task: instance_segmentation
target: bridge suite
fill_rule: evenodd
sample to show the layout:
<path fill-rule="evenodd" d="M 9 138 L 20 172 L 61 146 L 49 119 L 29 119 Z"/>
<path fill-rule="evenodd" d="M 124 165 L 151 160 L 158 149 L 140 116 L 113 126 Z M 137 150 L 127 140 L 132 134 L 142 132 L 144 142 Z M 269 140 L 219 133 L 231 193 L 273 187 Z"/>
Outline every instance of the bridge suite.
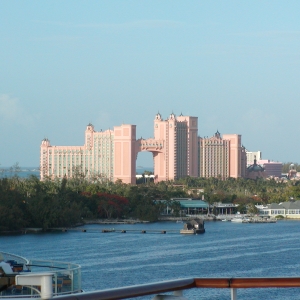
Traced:
<path fill-rule="evenodd" d="M 151 138 L 149 139 L 141 139 L 137 140 L 137 144 L 138 152 L 146 151 L 153 152 L 163 152 L 164 148 L 164 140 L 156 140 Z"/>

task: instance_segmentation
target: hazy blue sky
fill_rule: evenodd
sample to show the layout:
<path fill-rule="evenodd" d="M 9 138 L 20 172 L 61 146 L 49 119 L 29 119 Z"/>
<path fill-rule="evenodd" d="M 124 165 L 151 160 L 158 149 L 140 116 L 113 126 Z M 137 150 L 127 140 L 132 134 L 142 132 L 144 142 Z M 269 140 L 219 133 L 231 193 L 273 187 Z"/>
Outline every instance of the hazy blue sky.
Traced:
<path fill-rule="evenodd" d="M 197 116 L 199 120 L 199 136 L 211 136 L 218 130 L 223 134 L 237 133 L 242 135 L 242 142 L 249 151 L 262 151 L 264 159 L 286 162 L 291 161 L 300 163 L 299 113 L 300 83 L 300 1 L 253 0 L 243 1 L 137 0 L 118 1 L 66 0 L 62 1 L 0 0 L 0 166 L 11 166 L 17 162 L 22 166 L 39 166 L 40 141 L 47 136 L 52 145 L 83 145 L 86 125 L 91 121 L 97 131 L 126 123 L 137 124 L 137 135 L 146 138 L 153 136 L 153 120 L 158 110 L 165 119 L 171 113 Z M 152 160 L 150 152 L 138 156 L 138 165 L 151 166 Z"/>

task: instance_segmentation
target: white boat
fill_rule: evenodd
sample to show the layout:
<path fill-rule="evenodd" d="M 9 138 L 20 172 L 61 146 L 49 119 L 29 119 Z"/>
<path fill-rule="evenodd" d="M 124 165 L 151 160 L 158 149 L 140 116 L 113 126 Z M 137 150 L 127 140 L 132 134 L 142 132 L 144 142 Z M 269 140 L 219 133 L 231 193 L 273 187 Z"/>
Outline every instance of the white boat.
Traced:
<path fill-rule="evenodd" d="M 249 218 L 244 217 L 243 219 L 243 223 L 250 223 L 251 219 Z"/>
<path fill-rule="evenodd" d="M 243 217 L 239 216 L 236 216 L 230 220 L 232 221 L 230 222 L 241 223 L 243 222 Z"/>
<path fill-rule="evenodd" d="M 241 223 L 248 223 L 251 221 L 249 220 L 251 219 L 240 216 L 236 216 L 230 220 L 232 221 L 230 222 Z"/>

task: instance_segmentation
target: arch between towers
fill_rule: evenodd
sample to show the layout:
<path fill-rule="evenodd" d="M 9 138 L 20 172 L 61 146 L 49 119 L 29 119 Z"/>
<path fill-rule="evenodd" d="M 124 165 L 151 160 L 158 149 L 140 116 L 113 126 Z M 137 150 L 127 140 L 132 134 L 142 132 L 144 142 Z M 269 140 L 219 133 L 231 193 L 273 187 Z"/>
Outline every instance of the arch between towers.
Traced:
<path fill-rule="evenodd" d="M 140 139 L 136 141 L 136 159 L 137 157 L 139 152 L 151 152 L 153 157 L 154 175 L 154 181 L 156 182 L 164 180 L 166 180 L 165 169 L 165 144 L 164 140 L 159 140 L 148 138 L 150 139 Z"/>

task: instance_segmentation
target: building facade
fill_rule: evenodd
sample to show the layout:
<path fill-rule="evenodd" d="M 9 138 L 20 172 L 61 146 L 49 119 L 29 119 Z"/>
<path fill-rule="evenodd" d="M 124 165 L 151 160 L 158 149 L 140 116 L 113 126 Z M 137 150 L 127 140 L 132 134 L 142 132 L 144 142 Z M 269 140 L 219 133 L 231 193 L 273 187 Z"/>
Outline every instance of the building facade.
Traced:
<path fill-rule="evenodd" d="M 154 174 L 157 181 L 161 181 L 178 179 L 186 176 L 197 177 L 198 175 L 198 117 L 185 116 L 181 115 L 177 117 L 173 113 L 164 121 L 159 113 L 155 116 L 154 125 L 154 140 L 162 144 L 163 146 L 159 151 L 147 149 L 145 150 L 153 152 L 154 166 Z M 144 148 L 141 149 L 143 152 Z"/>
<path fill-rule="evenodd" d="M 283 216 L 284 218 L 293 219 L 300 219 L 300 200 L 295 200 L 297 201 L 288 201 L 280 203 L 279 204 L 275 203 L 269 204 L 265 206 L 263 205 L 256 205 L 257 209 L 258 208 L 260 216 L 264 216 L 275 217 L 279 215 Z"/>
<path fill-rule="evenodd" d="M 236 178 L 241 177 L 245 177 L 246 171 L 246 152 L 244 148 L 241 143 L 241 135 L 235 134 L 224 134 L 222 138 L 218 130 L 212 137 L 208 138 L 199 138 L 199 151 L 200 155 L 199 164 L 199 173 L 200 177 L 219 177 L 223 179 L 231 177 Z"/>
<path fill-rule="evenodd" d="M 97 178 L 103 180 L 115 181 L 119 179 L 126 183 L 134 184 L 136 181 L 136 160 L 138 152 L 145 151 L 153 153 L 155 181 L 172 180 L 187 176 L 198 177 L 198 118 L 194 117 L 181 115 L 176 117 L 173 113 L 164 121 L 159 113 L 155 116 L 154 123 L 154 138 L 136 140 L 136 125 L 127 125 L 115 126 L 113 130 L 109 130 L 97 132 L 92 124 L 88 125 L 85 132 L 85 144 L 82 146 L 51 146 L 50 142 L 47 138 L 42 141 L 40 151 L 40 176 L 42 181 L 46 178 L 58 178 L 79 176 L 83 176 L 90 179 Z"/>
<path fill-rule="evenodd" d="M 247 167 L 253 164 L 254 164 L 254 160 L 256 159 L 258 161 L 262 159 L 262 152 L 260 151 L 253 152 L 246 150 L 247 163 Z"/>
<path fill-rule="evenodd" d="M 230 175 L 229 163 L 230 155 L 230 141 L 222 139 L 220 133 L 217 131 L 212 137 L 208 138 L 199 138 L 200 151 L 200 163 L 199 161 L 200 169 L 200 177 L 220 177 L 224 179 L 228 178 Z"/>
<path fill-rule="evenodd" d="M 253 164 L 248 166 L 247 169 L 247 174 L 246 178 L 253 179 L 265 178 L 267 177 L 265 171 L 265 170 L 259 163 L 258 165 L 256 159 L 254 159 L 254 163 Z"/>
<path fill-rule="evenodd" d="M 258 159 L 257 164 L 261 165 L 264 169 L 266 174 L 266 177 L 271 177 L 269 176 L 276 177 L 280 178 L 282 175 L 282 166 L 283 166 L 281 162 L 276 162 L 268 160 L 259 160 Z"/>
<path fill-rule="evenodd" d="M 136 125 L 123 125 L 114 127 L 114 130 L 110 130 L 95 132 L 93 124 L 88 124 L 85 133 L 85 144 L 82 146 L 51 146 L 50 142 L 47 138 L 42 141 L 40 152 L 40 177 L 42 181 L 47 177 L 52 179 L 57 178 L 81 176 L 91 179 L 96 179 L 112 181 L 119 179 L 127 183 L 135 183 L 135 169 L 136 129 Z"/>
<path fill-rule="evenodd" d="M 241 145 L 241 136 L 236 134 L 224 135 L 222 139 L 218 131 L 211 139 L 203 139 L 198 137 L 198 117 L 171 114 L 165 121 L 159 113 L 154 117 L 154 138 L 136 140 L 136 125 L 124 124 L 120 126 L 115 126 L 113 130 L 95 131 L 93 124 L 88 124 L 85 131 L 85 142 L 83 146 L 52 146 L 47 138 L 43 140 L 40 147 L 40 180 L 79 176 L 93 180 L 110 181 L 121 180 L 125 183 L 136 184 L 136 159 L 139 152 L 146 151 L 152 153 L 154 166 L 154 182 L 174 180 L 188 176 L 193 177 L 216 177 L 220 176 L 224 179 L 230 177 L 242 177 L 244 173 L 245 150 Z"/>

